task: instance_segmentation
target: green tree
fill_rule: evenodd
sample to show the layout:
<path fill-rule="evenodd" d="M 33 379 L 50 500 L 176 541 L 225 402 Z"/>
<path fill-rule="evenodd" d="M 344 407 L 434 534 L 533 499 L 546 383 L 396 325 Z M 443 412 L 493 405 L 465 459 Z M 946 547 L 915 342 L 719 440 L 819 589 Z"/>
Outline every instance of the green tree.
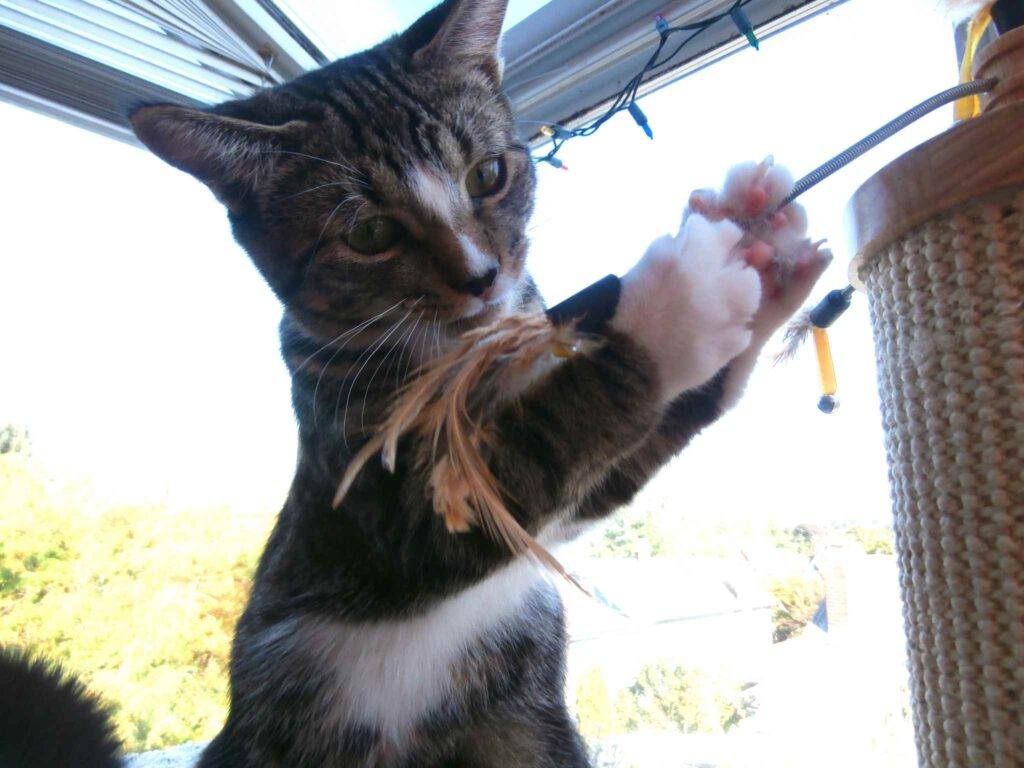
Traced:
<path fill-rule="evenodd" d="M 769 592 L 776 600 L 773 615 L 773 638 L 775 642 L 781 642 L 797 635 L 811 622 L 824 597 L 824 588 L 820 578 L 813 576 L 791 575 L 775 579 L 769 586 Z"/>
<path fill-rule="evenodd" d="M 823 533 L 822 529 L 817 526 L 801 524 L 793 527 L 783 528 L 771 528 L 769 533 L 777 548 L 810 558 L 815 554 L 816 543 Z"/>
<path fill-rule="evenodd" d="M 633 684 L 619 694 L 616 709 L 616 717 L 624 731 L 655 730 L 671 730 L 687 733 L 701 732 L 708 733 L 727 731 L 749 716 L 753 710 L 753 701 L 736 681 L 726 676 L 704 668 L 673 666 L 662 663 L 643 666 Z"/>
<path fill-rule="evenodd" d="M 131 752 L 212 738 L 223 721 L 227 697 L 227 671 L 232 628 L 243 606 L 257 556 L 273 518 L 272 511 L 180 508 L 155 505 L 111 506 L 89 496 L 80 488 L 55 486 L 27 454 L 19 450 L 0 455 L 0 644 L 28 648 L 64 663 L 115 708 L 118 734 Z"/>
<path fill-rule="evenodd" d="M 878 527 L 852 526 L 846 530 L 847 537 L 853 540 L 867 554 L 893 555 L 895 550 L 894 531 L 890 526 Z"/>
<path fill-rule="evenodd" d="M 0 454 L 28 453 L 30 448 L 29 432 L 26 427 L 10 424 L 0 427 Z"/>
<path fill-rule="evenodd" d="M 591 557 L 606 559 L 637 559 L 643 557 L 652 557 L 667 554 L 670 547 L 669 536 L 661 525 L 656 511 L 647 509 L 637 509 L 629 508 L 613 516 L 602 531 L 600 537 L 591 543 L 588 553 Z"/>
<path fill-rule="evenodd" d="M 614 733 L 616 728 L 615 713 L 603 673 L 600 668 L 592 668 L 583 675 L 577 684 L 575 694 L 575 708 L 581 731 L 586 738 L 591 741 L 601 740 Z"/>

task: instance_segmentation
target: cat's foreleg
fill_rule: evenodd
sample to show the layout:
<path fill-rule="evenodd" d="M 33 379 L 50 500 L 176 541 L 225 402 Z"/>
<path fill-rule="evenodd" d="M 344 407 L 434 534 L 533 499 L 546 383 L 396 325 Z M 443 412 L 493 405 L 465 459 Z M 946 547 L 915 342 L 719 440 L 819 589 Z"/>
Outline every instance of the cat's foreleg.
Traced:
<path fill-rule="evenodd" d="M 831 255 L 806 239 L 807 217 L 801 206 L 792 203 L 779 211 L 779 206 L 792 190 L 793 179 L 786 170 L 768 162 L 760 164 L 748 163 L 732 169 L 721 192 L 702 190 L 694 193 L 684 217 L 684 227 L 694 214 L 711 221 L 732 221 L 745 232 L 741 241 L 745 260 L 758 271 L 761 281 L 761 301 L 749 325 L 750 341 L 746 348 L 708 381 L 683 393 L 671 403 L 657 427 L 641 446 L 617 463 L 580 505 L 578 515 L 582 519 L 598 518 L 629 502 L 657 470 L 689 443 L 701 430 L 715 421 L 739 400 L 758 357 L 769 337 L 802 305 L 830 261 Z"/>
<path fill-rule="evenodd" d="M 703 384 L 748 347 L 754 335 L 750 325 L 761 303 L 762 279 L 742 244 L 744 231 L 729 221 L 714 222 L 691 215 L 677 235 L 660 239 L 624 278 L 619 306 L 608 327 L 605 342 L 592 352 L 576 356 L 544 373 L 517 397 L 497 408 L 487 427 L 490 468 L 501 488 L 506 490 L 509 508 L 527 530 L 538 532 L 550 518 L 578 504 L 622 459 L 637 451 L 652 436 L 678 396 Z"/>
<path fill-rule="evenodd" d="M 751 341 L 747 349 L 731 362 L 723 378 L 720 410 L 731 408 L 739 399 L 759 355 L 767 341 L 806 301 L 813 287 L 830 263 L 833 256 L 821 244 L 807 240 L 808 219 L 803 207 L 795 203 L 781 206 L 793 189 L 793 176 L 770 159 L 760 163 L 744 163 L 730 170 L 721 193 L 703 190 L 693 193 L 684 220 L 694 212 L 713 221 L 724 220 L 733 221 L 744 230 L 743 246 L 746 250 L 748 261 L 758 270 L 762 280 L 762 300 L 751 324 Z"/>

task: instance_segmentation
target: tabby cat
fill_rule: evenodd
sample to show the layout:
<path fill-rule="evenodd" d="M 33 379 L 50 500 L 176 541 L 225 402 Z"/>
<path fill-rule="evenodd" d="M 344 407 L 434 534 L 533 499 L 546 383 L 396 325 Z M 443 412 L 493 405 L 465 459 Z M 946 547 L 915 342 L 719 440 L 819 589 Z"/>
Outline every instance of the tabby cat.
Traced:
<path fill-rule="evenodd" d="M 206 110 L 167 105 L 144 106 L 130 115 L 137 135 L 155 154 L 206 183 L 226 207 L 234 233 L 285 307 L 280 333 L 284 359 L 292 375 L 300 445 L 294 482 L 260 562 L 248 605 L 237 626 L 232 655 L 230 711 L 224 728 L 202 755 L 201 768 L 587 766 L 589 758 L 564 701 L 566 630 L 558 592 L 536 567 L 477 530 L 453 536 L 428 501 L 429 447 L 406 441 L 393 475 L 372 461 L 337 511 L 330 502 L 347 463 L 409 371 L 446 348 L 461 333 L 513 310 L 542 309 L 541 299 L 524 266 L 536 178 L 530 152 L 517 136 L 509 103 L 503 94 L 499 43 L 506 0 L 447 0 L 398 36 L 280 86 Z M 805 298 L 828 258 L 802 240 L 803 220 L 795 207 L 765 223 L 763 215 L 789 191 L 784 171 L 746 165 L 733 173 L 722 195 L 698 193 L 679 235 L 662 238 L 623 280 L 621 303 L 595 351 L 550 364 L 495 413 L 488 461 L 520 523 L 543 543 L 556 544 L 629 501 L 653 473 L 735 400 L 763 342 Z M 779 270 L 777 254 L 728 218 L 789 247 L 788 269 Z"/>

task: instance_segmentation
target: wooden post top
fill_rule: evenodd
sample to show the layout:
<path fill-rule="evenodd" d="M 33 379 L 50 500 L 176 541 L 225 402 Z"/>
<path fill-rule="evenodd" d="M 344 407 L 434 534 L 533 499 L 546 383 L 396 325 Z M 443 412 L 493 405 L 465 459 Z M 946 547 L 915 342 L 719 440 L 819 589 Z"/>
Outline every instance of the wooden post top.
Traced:
<path fill-rule="evenodd" d="M 980 54 L 975 67 L 976 78 L 998 78 L 996 89 L 983 97 L 985 112 L 978 118 L 959 124 L 898 158 L 866 181 L 855 193 L 848 207 L 848 230 L 855 257 L 850 267 L 850 278 L 854 285 L 861 287 L 858 271 L 864 259 L 934 217 L 968 202 L 1016 186 L 1024 186 L 1024 28 L 1018 28 L 1000 37 Z"/>

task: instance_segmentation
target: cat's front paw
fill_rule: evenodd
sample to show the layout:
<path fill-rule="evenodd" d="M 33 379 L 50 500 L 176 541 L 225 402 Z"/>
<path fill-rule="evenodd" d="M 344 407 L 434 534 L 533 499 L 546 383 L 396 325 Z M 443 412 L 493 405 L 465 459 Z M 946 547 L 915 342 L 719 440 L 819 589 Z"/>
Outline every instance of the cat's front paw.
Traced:
<path fill-rule="evenodd" d="M 756 343 L 762 343 L 799 308 L 831 260 L 831 253 L 807 238 L 807 217 L 803 207 L 795 203 L 782 205 L 793 189 L 793 176 L 770 158 L 760 163 L 744 163 L 731 168 L 721 191 L 699 190 L 691 195 L 687 217 L 695 213 L 714 221 L 732 221 L 745 231 L 741 244 L 745 259 L 762 275 L 762 303 L 752 325 Z"/>
<path fill-rule="evenodd" d="M 728 173 L 721 191 L 704 189 L 692 192 L 689 202 L 689 210 L 713 221 L 730 220 L 736 223 L 746 232 L 762 240 L 772 242 L 800 240 L 806 236 L 807 218 L 804 209 L 797 203 L 781 205 L 793 190 L 794 179 L 786 168 L 776 165 L 772 157 L 759 163 L 749 162 L 734 166 Z"/>
<path fill-rule="evenodd" d="M 655 363 L 661 395 L 666 401 L 709 380 L 751 343 L 750 324 L 761 302 L 762 282 L 757 270 L 748 263 L 745 250 L 739 247 L 745 232 L 729 221 L 712 222 L 701 216 L 689 216 L 677 236 L 666 236 L 654 242 L 644 257 L 623 279 L 621 300 L 611 325 L 643 348 Z"/>

